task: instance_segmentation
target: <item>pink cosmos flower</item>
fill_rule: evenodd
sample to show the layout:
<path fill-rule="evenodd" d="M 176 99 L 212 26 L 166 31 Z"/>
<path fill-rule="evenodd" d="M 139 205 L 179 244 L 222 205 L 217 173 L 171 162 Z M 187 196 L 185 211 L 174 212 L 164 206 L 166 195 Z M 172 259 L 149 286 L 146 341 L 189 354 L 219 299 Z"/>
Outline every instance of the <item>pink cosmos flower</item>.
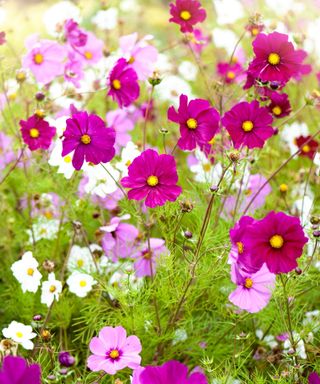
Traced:
<path fill-rule="evenodd" d="M 132 225 L 127 223 L 121 222 L 130 218 L 130 215 L 125 215 L 121 217 L 113 217 L 108 225 L 100 228 L 104 233 L 102 240 L 102 246 L 106 254 L 114 263 L 120 258 L 125 258 L 132 257 L 135 242 L 138 236 L 139 232 L 137 228 Z"/>
<path fill-rule="evenodd" d="M 123 54 L 123 57 L 127 59 L 128 64 L 137 74 L 139 80 L 145 80 L 152 74 L 154 70 L 154 66 L 157 60 L 158 54 L 157 49 L 146 42 L 149 37 L 150 36 L 146 36 L 143 40 L 138 41 L 138 35 L 136 32 L 132 34 L 124 36 L 120 38 L 120 48 Z"/>
<path fill-rule="evenodd" d="M 134 264 L 135 273 L 137 277 L 151 276 L 155 274 L 158 260 L 161 255 L 168 254 L 168 250 L 165 246 L 165 240 L 156 238 L 150 238 L 150 252 L 149 249 L 148 242 L 144 243 L 139 251 L 130 256 L 137 260 Z"/>
<path fill-rule="evenodd" d="M 124 187 L 132 189 L 128 192 L 128 199 L 141 200 L 145 199 L 145 206 L 152 208 L 164 205 L 168 201 L 175 201 L 182 192 L 182 188 L 176 185 L 178 180 L 178 177 L 175 160 L 173 156 L 164 154 L 159 155 L 156 151 L 149 149 L 142 152 L 140 156 L 136 157 L 128 168 L 128 176 L 121 179 L 121 183 Z"/>
<path fill-rule="evenodd" d="M 129 66 L 124 58 L 120 58 L 117 62 L 113 69 L 111 71 L 108 81 L 108 85 L 110 89 L 108 93 L 118 104 L 120 108 L 128 106 L 139 97 L 140 93 L 140 86 L 139 88 L 137 73 Z"/>
<path fill-rule="evenodd" d="M 275 281 L 275 275 L 269 271 L 265 264 L 263 264 L 260 270 L 255 273 L 251 274 L 245 272 L 240 269 L 237 264 L 233 264 L 231 268 L 231 279 L 238 287 L 229 296 L 229 300 L 238 307 L 252 313 L 259 312 L 269 303 L 274 285 Z"/>
<path fill-rule="evenodd" d="M 312 161 L 313 160 L 317 152 L 319 147 L 319 143 L 315 140 L 310 138 L 312 137 L 310 136 L 300 136 L 295 139 L 296 146 L 297 145 L 300 149 L 301 147 L 301 151 L 299 152 L 299 156 L 305 157 L 309 157 Z"/>
<path fill-rule="evenodd" d="M 25 121 L 21 119 L 19 123 L 21 128 L 20 129 L 24 141 L 28 146 L 31 151 L 36 150 L 40 148 L 43 149 L 47 149 L 49 148 L 53 138 L 55 136 L 56 130 L 54 127 L 49 126 L 49 123 L 43 119 L 34 115 L 30 117 Z"/>
<path fill-rule="evenodd" d="M 115 141 L 115 132 L 113 128 L 107 128 L 103 120 L 99 116 L 85 112 L 77 112 L 72 115 L 72 118 L 67 119 L 67 127 L 63 134 L 63 145 L 62 156 L 65 156 L 71 152 L 74 151 L 72 162 L 73 165 L 76 170 L 80 170 L 85 160 L 94 164 L 105 163 L 110 161 L 114 157 L 115 153 L 114 145 Z"/>
<path fill-rule="evenodd" d="M 312 71 L 312 66 L 309 64 L 302 63 L 300 67 L 300 69 L 297 74 L 293 75 L 293 78 L 298 81 L 302 80 L 302 76 L 305 76 L 311 73 Z M 303 58 L 302 60 L 303 62 L 306 57 L 307 59 L 308 54 L 307 52 L 301 49 L 299 49 L 298 52 L 300 52 L 300 53 Z"/>
<path fill-rule="evenodd" d="M 255 57 L 249 66 L 248 71 L 254 78 L 258 78 L 262 81 L 277 81 L 284 84 L 288 82 L 291 77 L 295 76 L 301 72 L 301 64 L 305 57 L 303 51 L 295 49 L 292 43 L 288 41 L 288 35 L 276 32 L 267 35 L 263 33 L 258 34 L 252 45 L 255 55 Z"/>
<path fill-rule="evenodd" d="M 219 122 L 220 118 L 219 114 L 210 104 L 207 100 L 197 99 L 191 100 L 188 104 L 188 97 L 182 94 L 180 97 L 180 105 L 179 103 L 178 113 L 172 105 L 168 110 L 168 119 L 180 125 L 180 132 L 181 136 L 178 141 L 178 146 L 184 150 L 191 150 L 195 149 L 197 144 L 202 147 L 208 144 L 209 142 L 215 135 L 219 129 Z"/>
<path fill-rule="evenodd" d="M 116 152 L 119 153 L 121 147 L 125 147 L 127 143 L 131 140 L 131 136 L 128 132 L 134 130 L 134 122 L 127 110 L 121 109 L 116 109 L 118 110 L 109 111 L 106 116 L 106 120 L 108 125 L 115 129 L 116 134 L 115 143 Z"/>
<path fill-rule="evenodd" d="M 101 60 L 103 56 L 103 52 L 104 42 L 96 37 L 92 32 L 86 32 L 87 36 L 87 40 L 85 45 L 76 47 L 73 46 L 74 51 L 79 59 L 80 60 L 85 64 L 91 65 L 96 63 L 100 61 Z"/>
<path fill-rule="evenodd" d="M 6 356 L 3 361 L 3 363 L 0 372 L 0 383 L 3 384 L 41 384 L 41 368 L 39 364 L 34 364 L 28 365 L 26 360 L 19 356 Z"/>
<path fill-rule="evenodd" d="M 206 35 L 205 36 L 200 28 L 198 28 L 193 30 L 193 38 L 192 38 L 190 43 L 192 48 L 197 55 L 200 55 L 204 48 L 208 45 L 210 41 L 210 37 Z"/>
<path fill-rule="evenodd" d="M 113 375 L 118 371 L 128 367 L 132 369 L 135 369 L 139 367 L 141 360 L 140 353 L 142 349 L 140 341 L 138 337 L 134 335 L 127 337 L 126 331 L 123 327 L 120 326 L 116 327 L 103 327 L 99 333 L 99 336 L 92 339 L 89 345 L 90 351 L 94 354 L 89 356 L 87 363 L 90 370 L 95 371 L 100 371 L 102 370 L 111 375 Z"/>
<path fill-rule="evenodd" d="M 217 72 L 224 80 L 226 84 L 229 84 L 242 81 L 244 77 L 244 71 L 242 67 L 239 63 L 231 63 L 231 64 L 227 62 L 219 62 L 217 65 Z"/>
<path fill-rule="evenodd" d="M 2 132 L 0 132 L 0 171 L 2 170 L 10 163 L 16 158 L 15 154 L 12 149 L 12 140 L 10 136 L 8 136 Z"/>
<path fill-rule="evenodd" d="M 247 227 L 254 223 L 254 219 L 252 217 L 248 216 L 243 216 L 235 225 L 231 230 L 230 228 L 230 238 L 232 246 L 229 254 L 228 263 L 231 264 L 238 262 L 239 258 L 243 253 L 247 251 L 244 247 L 244 245 L 242 239 L 244 235 L 246 232 Z"/>
<path fill-rule="evenodd" d="M 162 384 L 207 384 L 208 382 L 204 374 L 199 372 L 188 374 L 188 367 L 181 363 L 174 360 L 172 360 L 167 362 L 160 366 L 147 366 L 142 371 L 141 367 L 139 371 L 139 376 L 135 378 L 134 384 L 155 384 L 153 383 Z"/>
<path fill-rule="evenodd" d="M 65 22 L 64 27 L 65 35 L 68 42 L 71 46 L 80 47 L 86 45 L 88 36 L 87 35 L 83 30 L 78 27 L 78 23 L 76 22 L 72 19 L 69 19 Z"/>
<path fill-rule="evenodd" d="M 287 215 L 282 212 L 277 212 L 271 211 L 267 216 L 247 227 L 246 231 L 242 239 L 244 246 L 248 251 L 239 256 L 239 262 L 247 267 L 246 269 L 254 272 L 260 269 L 265 262 L 270 272 L 278 274 L 289 272 L 297 267 L 297 260 L 302 254 L 304 245 L 308 242 L 308 238 L 304 234 L 299 218 Z"/>
<path fill-rule="evenodd" d="M 69 61 L 65 64 L 64 71 L 64 76 L 65 80 L 71 82 L 76 88 L 80 87 L 80 80 L 84 79 L 84 74 L 83 70 L 82 63 L 76 56 L 73 52 L 69 52 L 68 57 Z"/>
<path fill-rule="evenodd" d="M 64 61 L 67 55 L 67 51 L 65 47 L 60 45 L 54 41 L 46 40 L 38 40 L 37 36 L 33 35 L 26 40 L 26 46 L 29 52 L 23 57 L 22 64 L 23 68 L 29 68 L 35 77 L 37 82 L 47 84 L 56 78 L 64 73 Z"/>
<path fill-rule="evenodd" d="M 287 116 L 291 113 L 291 105 L 287 94 L 283 93 L 271 92 L 269 94 L 270 103 L 268 106 L 269 111 L 270 111 L 275 118 L 281 118 Z"/>
<path fill-rule="evenodd" d="M 169 20 L 169 22 L 173 22 L 179 24 L 181 32 L 185 33 L 186 32 L 193 32 L 193 26 L 199 22 L 203 22 L 206 18 L 206 11 L 201 7 L 201 3 L 196 0 L 176 0 L 176 3 L 170 3 L 170 13 L 172 17 Z"/>
<path fill-rule="evenodd" d="M 246 102 L 241 102 L 235 105 L 230 111 L 226 112 L 222 119 L 222 123 L 226 128 L 230 135 L 235 148 L 239 148 L 246 145 L 249 149 L 256 148 L 262 148 L 266 140 L 275 134 L 271 125 L 273 120 L 271 115 L 266 107 L 260 107 L 258 102 L 255 100 L 250 103 Z"/>

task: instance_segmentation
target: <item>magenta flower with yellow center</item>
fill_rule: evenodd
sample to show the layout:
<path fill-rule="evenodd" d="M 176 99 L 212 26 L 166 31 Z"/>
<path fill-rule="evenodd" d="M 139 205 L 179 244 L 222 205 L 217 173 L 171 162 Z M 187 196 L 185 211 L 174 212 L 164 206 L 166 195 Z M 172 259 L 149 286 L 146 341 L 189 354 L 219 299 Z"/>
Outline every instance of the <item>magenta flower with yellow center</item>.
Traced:
<path fill-rule="evenodd" d="M 180 25 L 180 29 L 182 33 L 189 32 L 193 32 L 193 26 L 199 22 L 203 22 L 206 18 L 206 13 L 205 9 L 201 8 L 201 3 L 196 0 L 176 0 L 176 3 L 170 3 L 170 13 L 172 17 L 169 20 L 169 22 L 173 22 Z"/>
<path fill-rule="evenodd" d="M 31 151 L 39 149 L 48 149 L 56 132 L 56 128 L 50 126 L 48 122 L 43 119 L 34 115 L 30 117 L 25 121 L 20 119 L 20 130 L 24 141 L 28 146 Z"/>

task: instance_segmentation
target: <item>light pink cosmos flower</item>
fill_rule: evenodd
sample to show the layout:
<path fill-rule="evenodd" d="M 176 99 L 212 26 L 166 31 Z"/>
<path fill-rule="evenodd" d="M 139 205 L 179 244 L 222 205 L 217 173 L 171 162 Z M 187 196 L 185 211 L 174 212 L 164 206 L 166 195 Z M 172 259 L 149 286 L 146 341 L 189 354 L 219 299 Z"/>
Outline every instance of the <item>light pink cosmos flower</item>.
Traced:
<path fill-rule="evenodd" d="M 37 35 L 32 35 L 26 40 L 25 44 L 28 50 L 27 54 L 22 58 L 22 66 L 31 70 L 36 79 L 36 81 L 45 84 L 47 84 L 64 73 L 64 61 L 67 55 L 67 49 L 63 46 L 54 41 L 48 40 L 39 40 Z"/>
<path fill-rule="evenodd" d="M 94 64 L 98 62 L 102 59 L 103 55 L 103 52 L 104 42 L 96 37 L 92 32 L 87 32 L 87 41 L 85 45 L 80 47 L 73 47 L 73 48 L 76 53 L 78 58 L 85 64 L 90 64 L 88 65 Z"/>
<path fill-rule="evenodd" d="M 94 354 L 88 357 L 87 365 L 91 371 L 100 371 L 102 370 L 111 375 L 113 375 L 118 371 L 127 367 L 134 369 L 138 368 L 140 366 L 141 358 L 139 354 L 142 349 L 140 341 L 138 337 L 134 335 L 127 337 L 126 331 L 123 327 L 120 326 L 116 327 L 103 327 L 99 333 L 99 336 L 92 339 L 89 345 L 90 351 Z"/>
<path fill-rule="evenodd" d="M 119 42 L 123 57 L 127 59 L 128 64 L 134 69 L 138 76 L 138 80 L 145 80 L 152 74 L 158 55 L 157 49 L 152 46 L 147 44 L 147 40 L 149 40 L 153 37 L 149 35 L 138 41 L 138 35 L 135 31 L 135 33 L 121 37 Z"/>
<path fill-rule="evenodd" d="M 265 263 L 258 272 L 251 274 L 245 272 L 239 269 L 237 264 L 233 264 L 231 268 L 231 279 L 238 287 L 229 296 L 229 300 L 238 307 L 247 311 L 247 312 L 254 313 L 258 312 L 264 308 L 269 303 L 274 285 L 275 281 L 275 275 L 269 271 Z"/>
<path fill-rule="evenodd" d="M 119 153 L 121 147 L 125 147 L 127 143 L 131 140 L 131 136 L 128 132 L 134 130 L 134 124 L 133 120 L 128 113 L 127 109 L 116 109 L 118 110 L 109 111 L 106 116 L 106 120 L 108 125 L 114 129 L 116 133 L 116 137 L 115 142 L 116 153 Z"/>

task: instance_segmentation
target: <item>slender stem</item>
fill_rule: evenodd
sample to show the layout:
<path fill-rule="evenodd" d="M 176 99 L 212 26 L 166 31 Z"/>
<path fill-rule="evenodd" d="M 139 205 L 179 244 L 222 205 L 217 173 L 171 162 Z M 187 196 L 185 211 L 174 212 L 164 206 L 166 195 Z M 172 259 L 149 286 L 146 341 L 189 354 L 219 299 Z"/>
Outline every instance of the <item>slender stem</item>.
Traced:
<path fill-rule="evenodd" d="M 147 125 L 149 116 L 149 112 L 151 105 L 154 90 L 154 86 L 152 84 L 152 86 L 148 102 L 145 114 L 143 129 L 143 150 L 145 150 L 146 144 L 146 139 Z"/>
<path fill-rule="evenodd" d="M 23 147 L 20 154 L 17 159 L 14 163 L 10 168 L 5 176 L 4 176 L 0 182 L 0 185 L 2 185 L 7 178 L 14 170 L 17 166 L 21 159 L 24 153 L 25 147 Z"/>
<path fill-rule="evenodd" d="M 108 174 L 112 179 L 121 191 L 123 194 L 126 199 L 127 197 L 127 195 L 125 191 L 121 185 L 113 176 L 104 165 L 103 163 L 100 163 L 101 165 Z"/>

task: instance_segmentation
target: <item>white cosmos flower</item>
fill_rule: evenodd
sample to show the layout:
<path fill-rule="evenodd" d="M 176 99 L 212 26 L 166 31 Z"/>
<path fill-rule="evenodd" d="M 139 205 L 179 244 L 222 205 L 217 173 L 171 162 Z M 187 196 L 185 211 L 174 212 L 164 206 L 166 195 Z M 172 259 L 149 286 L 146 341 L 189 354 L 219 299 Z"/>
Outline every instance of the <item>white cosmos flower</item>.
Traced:
<path fill-rule="evenodd" d="M 198 72 L 198 68 L 192 62 L 188 61 L 182 61 L 178 68 L 178 70 L 181 75 L 185 80 L 189 81 L 193 81 L 196 79 Z"/>
<path fill-rule="evenodd" d="M 232 24 L 244 16 L 244 10 L 242 5 L 240 1 L 238 0 L 213 0 L 213 3 L 216 11 L 217 17 L 217 24 L 220 25 L 228 24 Z"/>
<path fill-rule="evenodd" d="M 293 339 L 295 343 L 296 351 L 299 357 L 303 359 L 306 359 L 307 357 L 305 349 L 305 345 L 303 340 L 299 334 L 298 333 L 294 331 L 293 334 Z M 285 340 L 283 345 L 285 353 L 286 352 L 288 352 L 292 350 L 293 349 L 289 338 Z"/>
<path fill-rule="evenodd" d="M 222 167 L 220 163 L 212 164 L 203 152 L 196 148 L 195 154 L 198 160 L 198 163 L 191 166 L 190 168 L 191 172 L 195 173 L 195 179 L 197 182 L 208 183 L 211 185 L 216 185 L 219 181 L 222 174 Z"/>
<path fill-rule="evenodd" d="M 189 99 L 194 98 L 190 85 L 184 80 L 179 77 L 174 75 L 169 75 L 171 76 L 164 77 L 160 84 L 155 88 L 155 92 L 156 92 L 160 100 L 169 102 L 170 103 L 177 107 L 179 104 L 179 99 L 181 94 L 188 95 Z"/>
<path fill-rule="evenodd" d="M 58 233 L 60 223 L 58 219 L 48 219 L 45 217 L 39 217 L 34 223 L 32 226 L 33 230 L 33 235 L 30 229 L 26 231 L 28 233 L 29 237 L 29 243 L 33 243 L 33 236 L 35 241 L 38 241 L 42 239 L 46 239 L 51 240 L 55 238 L 57 233 Z"/>
<path fill-rule="evenodd" d="M 93 278 L 92 276 L 87 274 L 75 272 L 73 272 L 66 281 L 69 287 L 69 291 L 73 293 L 79 297 L 85 297 L 92 290 L 92 286 L 96 284 L 97 283 Z"/>
<path fill-rule="evenodd" d="M 31 350 L 34 348 L 34 343 L 30 340 L 36 337 L 36 333 L 32 332 L 32 327 L 16 321 L 12 321 L 6 329 L 5 327 L 2 331 L 3 336 L 6 338 L 11 339 L 19 344 L 21 344 L 24 349 Z"/>
<path fill-rule="evenodd" d="M 295 142 L 296 138 L 300 136 L 307 136 L 309 135 L 309 131 L 308 127 L 306 123 L 294 122 L 295 123 L 285 125 L 284 129 L 280 132 L 280 136 L 285 143 L 287 144 L 291 154 L 295 153 L 298 149 L 298 147 Z"/>
<path fill-rule="evenodd" d="M 63 174 L 66 179 L 70 179 L 73 174 L 75 169 L 74 168 L 72 164 L 73 152 L 63 157 L 61 154 L 62 154 L 62 141 L 58 138 L 55 143 L 48 162 L 50 166 L 58 166 L 58 168 L 57 173 L 62 174 Z"/>
<path fill-rule="evenodd" d="M 234 32 L 229 29 L 227 29 L 215 28 L 212 32 L 212 36 L 214 45 L 219 48 L 224 48 L 230 56 L 233 52 L 239 38 Z"/>
<path fill-rule="evenodd" d="M 120 173 L 116 169 L 112 167 L 110 163 L 107 163 L 102 166 L 101 164 L 95 165 L 90 165 L 87 163 L 83 167 L 84 171 L 83 173 L 88 179 L 87 183 L 84 185 L 84 189 L 87 194 L 94 194 L 99 196 L 103 198 L 112 193 L 116 191 L 118 187 L 115 181 L 119 181 Z M 112 177 L 108 174 L 111 173 Z"/>
<path fill-rule="evenodd" d="M 37 268 L 39 264 L 38 264 L 37 260 L 33 257 L 32 252 L 28 251 L 22 256 L 21 260 L 17 261 L 11 265 L 11 269 L 15 278 L 18 280 L 21 285 L 22 290 L 25 294 L 26 291 L 35 293 L 38 289 L 42 276 L 40 272 L 39 272 Z"/>
<path fill-rule="evenodd" d="M 112 7 L 106 10 L 100 10 L 93 16 L 91 20 L 93 24 L 95 24 L 99 29 L 104 30 L 112 30 L 117 26 L 118 22 L 118 10 Z"/>
<path fill-rule="evenodd" d="M 95 248 L 91 246 L 97 246 L 94 244 L 90 244 L 91 253 L 88 247 L 81 247 L 77 245 L 72 246 L 67 265 L 67 269 L 71 272 L 76 271 L 80 271 L 87 272 L 89 273 L 94 271 L 95 267 L 92 257 L 91 252 L 92 252 L 96 249 Z"/>
<path fill-rule="evenodd" d="M 139 156 L 141 152 L 138 149 L 137 145 L 135 144 L 131 141 L 130 140 L 122 150 L 121 153 L 121 161 L 116 164 L 116 168 L 121 172 L 121 176 L 124 177 L 128 175 L 128 168 L 134 159 Z"/>
<path fill-rule="evenodd" d="M 61 1 L 48 8 L 43 17 L 44 23 L 48 32 L 52 36 L 58 36 L 60 31 L 63 27 L 64 23 L 67 19 L 72 19 L 77 22 L 81 22 L 80 10 L 73 2 L 67 1 Z"/>
<path fill-rule="evenodd" d="M 41 291 L 41 304 L 45 304 L 49 307 L 55 299 L 57 302 L 59 299 L 60 294 L 62 291 L 62 285 L 61 281 L 57 280 L 56 281 L 55 275 L 53 272 L 48 275 L 48 280 L 42 283 Z"/>

